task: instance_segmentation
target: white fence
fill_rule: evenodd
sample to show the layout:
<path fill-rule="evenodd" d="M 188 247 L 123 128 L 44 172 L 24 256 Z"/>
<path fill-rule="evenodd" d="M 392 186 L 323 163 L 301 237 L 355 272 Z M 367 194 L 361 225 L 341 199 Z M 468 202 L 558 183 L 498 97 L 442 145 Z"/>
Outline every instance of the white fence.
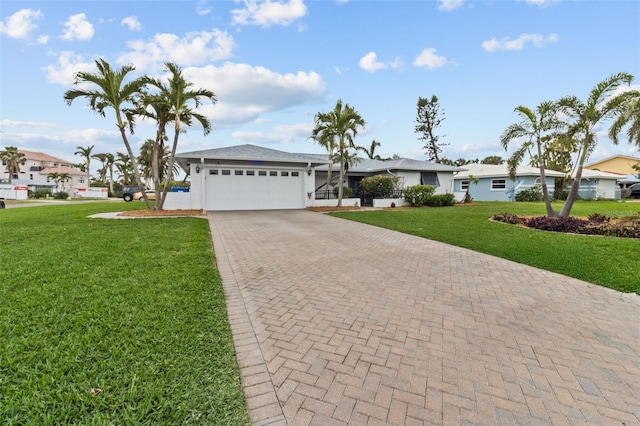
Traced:
<path fill-rule="evenodd" d="M 82 198 L 108 198 L 108 188 L 94 187 L 96 188 L 78 188 L 75 196 Z"/>
<path fill-rule="evenodd" d="M 0 198 L 4 198 L 8 200 L 28 200 L 28 188 L 27 186 L 8 184 L 0 184 Z"/>

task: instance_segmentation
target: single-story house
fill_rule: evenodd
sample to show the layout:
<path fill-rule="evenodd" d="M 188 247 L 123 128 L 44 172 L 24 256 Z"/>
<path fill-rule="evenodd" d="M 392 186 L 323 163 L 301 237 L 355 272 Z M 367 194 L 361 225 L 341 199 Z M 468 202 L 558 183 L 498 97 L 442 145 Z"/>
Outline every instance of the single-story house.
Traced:
<path fill-rule="evenodd" d="M 328 160 L 326 155 L 291 153 L 249 144 L 182 153 L 176 155 L 177 162 L 191 177 L 191 190 L 186 193 L 172 193 L 165 208 L 203 209 L 208 211 L 235 210 L 298 209 L 321 204 L 321 200 L 316 201 L 316 191 L 326 189 Z M 460 168 L 407 159 L 384 161 L 363 159 L 349 169 L 345 183 L 356 188 L 361 178 L 378 174 L 386 174 L 400 177 L 404 187 L 426 182 L 435 186 L 437 193 L 451 192 L 453 188 L 453 173 Z M 335 163 L 333 184 L 337 185 L 339 166 Z"/>
<path fill-rule="evenodd" d="M 540 171 L 538 167 L 518 166 L 514 180 L 509 178 L 507 165 L 468 164 L 463 166 L 464 170 L 454 176 L 454 193 L 458 194 L 465 193 L 468 187 L 470 196 L 476 201 L 515 201 L 515 196 L 519 192 L 540 184 Z M 591 170 L 583 169 L 579 194 L 582 199 L 621 198 L 617 180 L 620 176 L 615 174 Z M 565 177 L 565 173 L 552 170 L 545 170 L 546 182 L 550 192 L 553 192 L 555 178 Z"/>
<path fill-rule="evenodd" d="M 402 158 L 383 161 L 365 158 L 360 158 L 349 167 L 346 184 L 356 193 L 359 188 L 359 183 L 363 178 L 378 175 L 385 175 L 399 178 L 401 188 L 422 184 L 435 186 L 435 194 L 453 193 L 453 173 L 462 169 L 457 167 L 406 158 Z M 332 189 L 327 187 L 328 164 L 317 166 L 316 171 L 317 190 Z M 337 185 L 340 164 L 334 163 L 332 169 L 332 178 L 331 187 Z"/>

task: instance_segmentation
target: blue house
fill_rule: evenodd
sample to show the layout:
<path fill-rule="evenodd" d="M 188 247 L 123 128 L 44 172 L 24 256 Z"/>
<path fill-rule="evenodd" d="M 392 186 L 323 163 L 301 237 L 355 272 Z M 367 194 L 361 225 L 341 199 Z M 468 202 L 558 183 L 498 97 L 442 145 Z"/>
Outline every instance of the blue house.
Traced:
<path fill-rule="evenodd" d="M 468 188 L 471 198 L 478 201 L 515 201 L 515 197 L 519 192 L 541 184 L 540 171 L 538 167 L 519 166 L 514 180 L 510 179 L 506 165 L 470 164 L 462 166 L 466 171 L 458 172 L 454 177 L 454 192 L 458 200 L 462 200 Z M 583 199 L 620 199 L 620 191 L 617 182 L 621 175 L 593 170 L 583 169 L 579 190 L 579 197 Z M 554 191 L 554 180 L 558 177 L 565 177 L 564 173 L 552 170 L 545 170 L 546 182 L 550 192 Z"/>
<path fill-rule="evenodd" d="M 519 192 L 541 184 L 539 168 L 524 166 L 519 166 L 514 180 L 510 179 L 506 165 L 472 164 L 460 166 L 465 169 L 454 176 L 454 192 L 460 201 L 468 190 L 472 199 L 479 201 L 515 201 L 515 195 Z M 547 187 L 553 192 L 555 177 L 565 177 L 564 173 L 549 170 L 545 172 Z"/>

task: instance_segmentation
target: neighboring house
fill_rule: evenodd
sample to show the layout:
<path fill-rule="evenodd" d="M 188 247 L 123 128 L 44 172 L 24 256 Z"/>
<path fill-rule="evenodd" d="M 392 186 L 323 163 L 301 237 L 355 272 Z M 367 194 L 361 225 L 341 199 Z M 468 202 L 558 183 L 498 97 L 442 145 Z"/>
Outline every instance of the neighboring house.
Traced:
<path fill-rule="evenodd" d="M 617 155 L 583 166 L 587 169 L 623 175 L 638 174 L 640 172 L 632 167 L 640 164 L 640 158 L 636 157 L 621 155 Z"/>
<path fill-rule="evenodd" d="M 594 170 L 587 169 L 583 169 L 579 191 L 579 197 L 583 199 L 589 199 L 593 200 L 598 199 L 621 199 L 619 180 L 625 177 L 617 174 Z"/>
<path fill-rule="evenodd" d="M 515 201 L 515 196 L 519 192 L 541 184 L 540 171 L 538 167 L 518 166 L 515 180 L 509 179 L 507 165 L 468 164 L 463 166 L 466 170 L 457 174 L 454 178 L 455 194 L 465 193 L 468 186 L 471 197 L 478 201 Z M 584 169 L 583 170 L 579 192 L 580 199 L 609 199 L 620 198 L 620 193 L 617 181 L 620 176 L 615 174 Z M 550 193 L 553 194 L 555 178 L 562 178 L 566 174 L 552 170 L 545 170 L 546 180 Z M 478 179 L 478 184 L 474 183 L 474 179 Z"/>
<path fill-rule="evenodd" d="M 86 173 L 79 170 L 74 163 L 43 153 L 23 150 L 18 150 L 25 155 L 26 163 L 20 166 L 20 172 L 12 175 L 12 183 L 28 186 L 29 190 L 33 191 L 39 189 L 48 189 L 55 192 L 64 190 L 72 195 L 81 189 L 89 186 L 86 180 Z M 48 177 L 50 173 L 67 173 L 72 177 L 68 182 L 60 183 L 59 188 L 56 188 L 56 184 Z M 0 180 L 4 181 L 8 181 L 8 174 L 4 162 L 0 170 Z"/>
<path fill-rule="evenodd" d="M 168 199 L 181 199 L 180 209 L 230 210 L 297 209 L 316 205 L 316 191 L 326 187 L 327 155 L 290 153 L 252 145 L 235 146 L 177 154 L 176 158 L 181 167 L 191 176 L 190 193 L 172 193 Z M 435 185 L 438 193 L 452 192 L 453 186 L 453 172 L 461 169 L 417 160 L 401 159 L 386 162 L 382 161 L 363 159 L 360 163 L 352 165 L 346 177 L 346 183 L 355 188 L 362 178 L 378 174 L 384 174 L 400 177 L 404 187 L 422 183 Z M 331 180 L 337 185 L 339 167 L 336 163 L 333 174 L 336 178 Z M 172 209 L 176 204 L 171 200 Z"/>
<path fill-rule="evenodd" d="M 515 180 L 509 178 L 507 165 L 467 164 L 462 166 L 465 170 L 454 176 L 454 192 L 460 201 L 460 194 L 464 194 L 469 188 L 469 193 L 473 200 L 480 201 L 515 201 L 515 195 L 521 191 L 540 184 L 540 172 L 539 168 L 524 166 L 518 166 Z M 551 194 L 554 188 L 554 181 L 556 177 L 564 177 L 564 173 L 546 170 L 546 182 Z M 479 179 L 477 183 L 473 183 L 475 179 Z"/>

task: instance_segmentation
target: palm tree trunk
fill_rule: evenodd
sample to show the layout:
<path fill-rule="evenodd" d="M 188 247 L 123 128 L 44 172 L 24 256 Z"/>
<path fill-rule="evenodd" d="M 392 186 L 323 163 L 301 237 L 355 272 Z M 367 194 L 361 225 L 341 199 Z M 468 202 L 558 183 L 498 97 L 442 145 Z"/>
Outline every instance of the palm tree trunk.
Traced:
<path fill-rule="evenodd" d="M 133 170 L 137 185 L 142 189 L 144 187 L 134 154 L 130 144 L 126 136 L 126 130 L 119 111 L 117 109 L 116 113 L 116 117 L 119 129 L 124 143 L 131 161 Z M 152 206 L 150 201 L 144 190 L 142 190 L 142 195 L 145 202 L 149 210 L 152 210 Z"/>
<path fill-rule="evenodd" d="M 340 169 L 338 186 L 338 202 L 337 207 L 342 207 L 343 190 L 344 170 L 344 161 L 345 163 L 344 152 L 345 149 L 344 144 L 344 135 L 340 135 L 339 145 L 340 159 Z"/>
<path fill-rule="evenodd" d="M 567 198 L 559 214 L 560 217 L 565 217 L 569 216 L 571 210 L 577 198 L 581 181 L 581 177 L 584 163 L 586 159 L 588 152 L 588 143 L 589 142 L 585 141 L 582 147 L 582 151 L 576 172 L 576 174 L 569 193 Z"/>
<path fill-rule="evenodd" d="M 547 216 L 551 217 L 556 216 L 556 213 L 552 207 L 546 180 L 545 165 L 545 161 L 543 158 L 540 137 L 537 141 L 537 146 L 539 163 L 541 183 L 542 191 L 547 213 Z"/>
<path fill-rule="evenodd" d="M 162 210 L 169 186 L 172 175 L 172 171 L 174 166 L 175 155 L 177 148 L 179 138 L 179 134 L 181 129 L 180 120 L 179 114 L 176 114 L 175 123 L 175 130 L 171 153 L 169 158 L 169 162 L 165 179 L 165 183 L 162 194 L 161 198 L 157 202 L 158 210 Z M 200 171 L 203 173 L 205 171 Z"/>

